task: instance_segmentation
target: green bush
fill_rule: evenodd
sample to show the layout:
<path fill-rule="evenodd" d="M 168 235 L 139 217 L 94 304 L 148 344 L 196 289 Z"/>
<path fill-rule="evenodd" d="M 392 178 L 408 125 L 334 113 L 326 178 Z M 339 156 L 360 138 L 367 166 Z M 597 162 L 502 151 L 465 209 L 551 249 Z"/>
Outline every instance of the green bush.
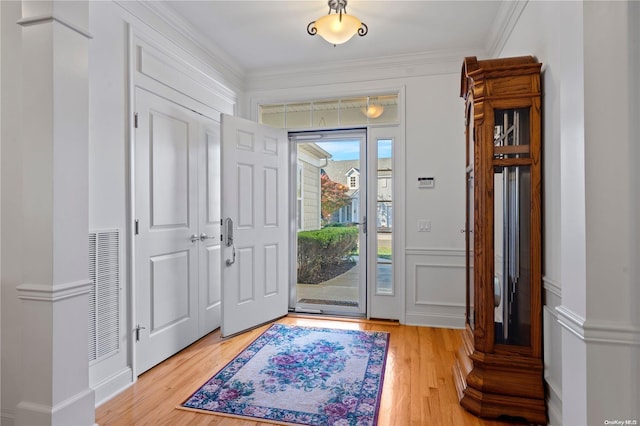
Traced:
<path fill-rule="evenodd" d="M 326 227 L 322 229 L 313 231 L 302 231 L 298 233 L 298 282 L 302 283 L 309 282 L 317 282 L 316 277 L 323 267 L 338 264 L 344 262 L 357 247 L 359 231 L 356 225 L 347 227 Z"/>

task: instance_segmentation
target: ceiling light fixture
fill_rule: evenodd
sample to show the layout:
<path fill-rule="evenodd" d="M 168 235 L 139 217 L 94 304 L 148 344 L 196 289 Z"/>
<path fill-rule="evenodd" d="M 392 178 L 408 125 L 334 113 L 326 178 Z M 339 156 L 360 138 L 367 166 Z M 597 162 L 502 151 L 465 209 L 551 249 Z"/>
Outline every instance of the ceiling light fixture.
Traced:
<path fill-rule="evenodd" d="M 352 15 L 346 15 L 347 0 L 328 0 L 329 12 L 328 14 L 308 24 L 307 31 L 312 36 L 318 34 L 327 41 L 335 46 L 344 43 L 353 37 L 356 33 L 360 36 L 365 36 L 368 32 L 368 26 Z M 335 10 L 335 13 L 330 13 Z"/>
<path fill-rule="evenodd" d="M 360 108 L 362 112 L 366 117 L 374 119 L 380 117 L 384 111 L 384 107 L 382 105 L 370 104 L 368 106 Z"/>

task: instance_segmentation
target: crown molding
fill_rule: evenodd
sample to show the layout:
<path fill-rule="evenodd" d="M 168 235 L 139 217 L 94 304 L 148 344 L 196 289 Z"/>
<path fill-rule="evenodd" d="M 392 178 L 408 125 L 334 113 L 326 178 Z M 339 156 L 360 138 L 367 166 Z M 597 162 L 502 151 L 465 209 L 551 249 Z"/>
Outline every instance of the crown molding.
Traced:
<path fill-rule="evenodd" d="M 227 79 L 231 85 L 237 89 L 242 89 L 245 76 L 245 72 L 239 64 L 218 45 L 200 32 L 193 28 L 187 21 L 161 2 L 155 2 L 139 0 L 134 1 L 120 0 L 114 0 L 115 3 L 145 23 L 153 29 L 158 30 L 157 25 L 153 25 L 144 15 L 151 15 L 158 19 L 194 46 L 202 55 L 207 60 L 208 64 L 223 80 Z"/>
<path fill-rule="evenodd" d="M 316 64 L 312 69 L 303 66 L 266 69 L 257 70 L 248 72 L 246 76 L 246 86 L 247 90 L 301 87 L 309 84 L 316 85 L 358 82 L 363 81 L 413 77 L 419 76 L 458 73 L 462 58 L 471 55 L 481 55 L 485 53 L 467 49 L 435 51 L 342 61 L 338 63 L 332 63 Z"/>
<path fill-rule="evenodd" d="M 342 83 L 456 73 L 459 72 L 460 62 L 465 56 L 494 57 L 499 55 L 529 0 L 521 0 L 502 2 L 484 49 L 464 49 L 440 51 L 433 51 L 344 61 L 333 63 L 316 64 L 312 68 L 304 66 L 294 67 L 289 66 L 248 70 L 243 69 L 224 49 L 195 29 L 183 18 L 161 2 L 114 0 L 123 8 L 138 18 L 143 18 L 142 14 L 151 14 L 192 44 L 210 59 L 210 65 L 221 74 L 232 80 L 232 84 L 239 89 L 252 90 L 301 87 L 311 84 L 316 85 Z M 153 27 L 145 18 L 141 20 Z"/>
<path fill-rule="evenodd" d="M 513 1 L 502 1 L 486 45 L 486 51 L 489 57 L 493 58 L 498 57 L 503 49 L 528 2 L 528 0 L 517 0 Z"/>

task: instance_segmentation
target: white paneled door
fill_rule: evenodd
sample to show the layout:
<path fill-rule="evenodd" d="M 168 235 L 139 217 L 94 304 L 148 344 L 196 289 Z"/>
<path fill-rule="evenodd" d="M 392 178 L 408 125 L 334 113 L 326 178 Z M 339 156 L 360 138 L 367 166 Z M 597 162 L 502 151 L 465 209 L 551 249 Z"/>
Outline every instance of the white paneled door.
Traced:
<path fill-rule="evenodd" d="M 135 309 L 136 373 L 140 374 L 193 342 L 198 338 L 218 327 L 220 320 L 220 247 L 219 162 L 220 148 L 217 123 L 168 100 L 138 88 L 135 93 L 136 119 L 134 160 L 135 216 Z"/>
<path fill-rule="evenodd" d="M 222 335 L 227 336 L 238 333 L 287 314 L 288 308 L 288 241 L 289 237 L 288 168 L 289 154 L 286 130 L 272 128 L 232 116 L 223 115 L 221 121 L 222 133 L 222 175 L 223 257 L 222 264 L 223 276 Z"/>

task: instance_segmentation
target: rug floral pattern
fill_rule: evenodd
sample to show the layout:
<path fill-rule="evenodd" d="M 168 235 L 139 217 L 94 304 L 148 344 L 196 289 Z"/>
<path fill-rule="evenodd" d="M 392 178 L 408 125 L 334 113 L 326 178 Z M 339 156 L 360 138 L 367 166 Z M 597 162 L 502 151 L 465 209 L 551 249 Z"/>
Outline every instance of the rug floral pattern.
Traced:
<path fill-rule="evenodd" d="M 274 324 L 219 372 L 210 379 L 182 405 L 187 408 L 210 411 L 224 414 L 255 418 L 273 422 L 308 425 L 362 426 L 376 424 L 388 344 L 388 333 L 290 326 Z"/>

